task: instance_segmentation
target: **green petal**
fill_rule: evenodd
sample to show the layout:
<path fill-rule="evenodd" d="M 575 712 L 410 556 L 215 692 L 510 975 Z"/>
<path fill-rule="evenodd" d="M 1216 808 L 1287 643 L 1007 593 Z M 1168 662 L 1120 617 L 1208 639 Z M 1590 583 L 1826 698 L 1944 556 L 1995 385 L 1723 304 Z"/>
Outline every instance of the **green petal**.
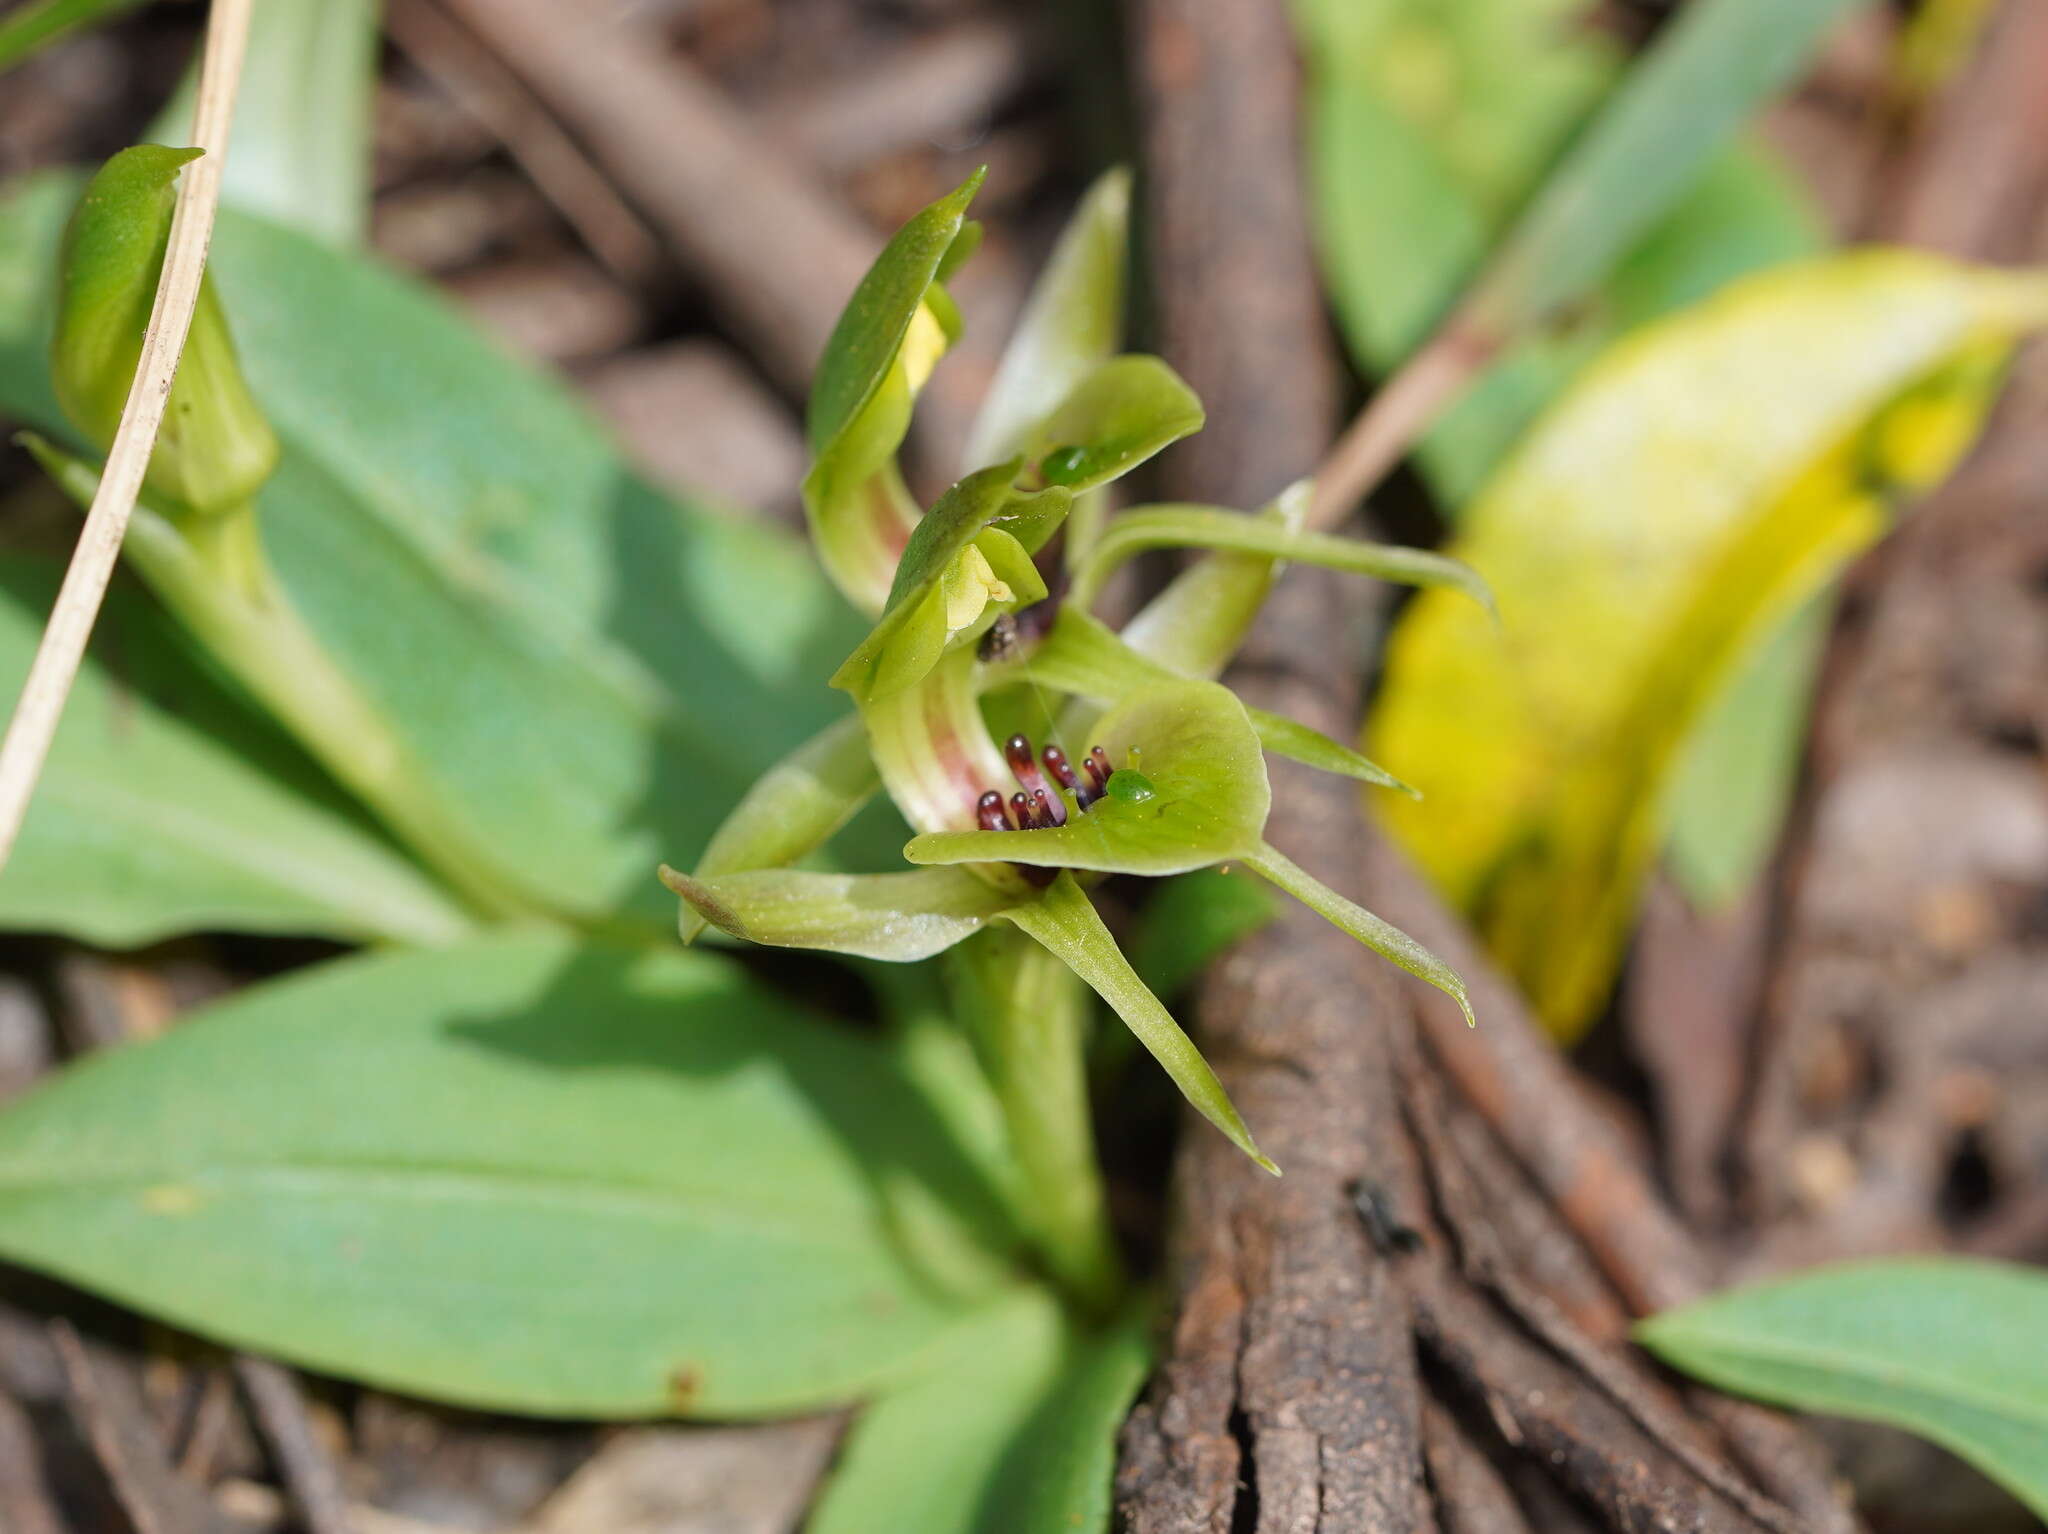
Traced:
<path fill-rule="evenodd" d="M 965 212 L 985 177 L 985 168 L 976 170 L 959 188 L 919 212 L 894 235 L 859 284 L 839 319 L 823 353 L 809 399 L 806 428 L 813 454 L 822 458 L 870 402 L 896 360 L 912 321 L 963 227 Z"/>
<path fill-rule="evenodd" d="M 1070 805 L 1065 826 L 1027 831 L 930 832 L 912 839 L 904 853 L 915 864 L 949 864 L 998 860 L 1041 866 L 1156 875 L 1181 873 L 1256 852 L 1271 800 L 1259 739 L 1236 696 L 1215 682 L 1177 681 L 1144 688 L 1104 715 L 1090 744 L 1101 744 L 1118 770 L 1141 768 L 1156 792 L 1140 803 L 1107 796 L 1083 814 Z"/>
<path fill-rule="evenodd" d="M 1175 504 L 1138 509 L 1113 519 L 1075 579 L 1072 599 L 1078 606 L 1088 607 L 1110 573 L 1129 557 L 1154 548 L 1195 547 L 1270 555 L 1410 585 L 1455 587 L 1494 612 L 1493 599 L 1484 581 L 1468 566 L 1439 554 L 1322 534 L 1289 531 L 1272 521 L 1218 508 Z"/>
<path fill-rule="evenodd" d="M 702 880 L 663 866 L 660 878 L 702 919 L 734 937 L 763 945 L 828 951 L 893 962 L 907 962 L 932 957 L 968 937 L 1018 899 L 963 870 L 947 868 L 884 874 L 854 875 L 787 870 L 753 870 Z"/>
<path fill-rule="evenodd" d="M 1110 358 L 1077 384 L 1035 434 L 1027 453 L 1044 481 L 1080 493 L 1125 474 L 1173 442 L 1201 429 L 1205 417 L 1198 397 L 1163 360 L 1145 354 Z"/>
<path fill-rule="evenodd" d="M 1188 1101 L 1258 1165 L 1277 1176 L 1280 1169 L 1257 1149 L 1250 1133 L 1210 1066 L 1165 1008 L 1137 976 L 1085 894 L 1066 872 L 1040 898 L 1014 907 L 1003 916 L 1048 949 L 1100 994 L 1168 1073 Z"/>
<path fill-rule="evenodd" d="M 798 747 L 756 779 L 714 834 L 695 867 L 695 878 L 702 880 L 739 871 L 781 868 L 797 861 L 834 836 L 881 786 L 869 752 L 866 733 L 858 715 L 848 715 Z M 686 911 L 680 929 L 685 944 L 695 940 L 706 924 L 702 917 Z"/>
<path fill-rule="evenodd" d="M 1062 234 L 1017 323 L 970 436 L 966 459 L 968 468 L 995 462 L 1026 449 L 1036 428 L 1094 368 L 1113 354 L 1122 331 L 1131 180 L 1129 171 L 1118 167 L 1102 175 L 1089 191 Z"/>
<path fill-rule="evenodd" d="M 994 614 L 1042 599 L 1046 589 L 1027 556 L 1052 536 L 1072 502 L 1064 488 L 1019 495 L 1012 486 L 1022 460 L 1012 460 L 968 476 L 950 488 L 912 532 L 895 571 L 884 616 L 832 678 L 832 684 L 865 703 L 892 696 L 926 677 L 950 644 L 979 633 Z M 997 599 L 980 575 L 1007 577 L 1009 596 Z M 958 606 L 962 586 L 971 588 L 966 609 Z"/>
<path fill-rule="evenodd" d="M 1391 962 L 1454 998 L 1471 1026 L 1477 1024 L 1463 981 L 1447 964 L 1408 935 L 1317 880 L 1272 847 L 1263 844 L 1255 853 L 1243 856 L 1240 861 Z"/>
<path fill-rule="evenodd" d="M 918 523 L 919 509 L 904 487 L 895 462 L 918 390 L 959 331 L 958 313 L 936 281 L 954 249 L 971 249 L 973 236 L 963 236 L 963 214 L 982 178 L 979 170 L 961 188 L 918 214 L 893 237 L 854 293 L 828 342 L 812 392 L 806 427 L 814 461 L 802 484 L 806 515 L 820 561 L 851 603 L 870 614 L 882 611 L 899 556 Z"/>

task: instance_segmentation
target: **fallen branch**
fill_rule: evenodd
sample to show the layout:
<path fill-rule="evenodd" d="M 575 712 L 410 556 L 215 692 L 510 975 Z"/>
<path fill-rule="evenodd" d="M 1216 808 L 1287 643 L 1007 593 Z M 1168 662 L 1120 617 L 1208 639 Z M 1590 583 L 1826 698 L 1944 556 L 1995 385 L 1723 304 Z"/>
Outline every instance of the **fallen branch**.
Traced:
<path fill-rule="evenodd" d="M 593 157 L 656 224 L 677 256 L 703 281 L 732 328 L 780 383 L 800 397 L 837 316 L 842 296 L 857 285 L 881 241 L 774 150 L 723 96 L 684 61 L 668 57 L 650 32 L 617 23 L 588 4 L 561 0 L 442 0 L 585 145 Z"/>

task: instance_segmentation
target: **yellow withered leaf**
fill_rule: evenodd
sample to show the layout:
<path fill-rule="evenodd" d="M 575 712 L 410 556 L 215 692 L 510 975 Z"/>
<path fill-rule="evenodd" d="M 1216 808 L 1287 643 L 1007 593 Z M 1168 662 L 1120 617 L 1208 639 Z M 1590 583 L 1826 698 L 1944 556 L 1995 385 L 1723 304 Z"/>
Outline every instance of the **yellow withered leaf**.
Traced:
<path fill-rule="evenodd" d="M 1771 269 L 1614 345 L 1530 432 L 1464 518 L 1452 552 L 1492 585 L 1502 624 L 1447 590 L 1422 591 L 1390 638 L 1385 685 L 1367 728 L 1366 752 L 1422 791 L 1423 801 L 1375 801 L 1373 809 L 1480 931 L 1559 1037 L 1574 1038 L 1605 1003 L 1662 830 L 1661 800 L 1688 735 L 1760 642 L 1849 559 L 1884 533 L 1899 499 L 1944 477 L 1978 433 L 2015 338 L 2048 322 L 2048 273 L 1995 272 L 1904 251 L 1867 250 Z"/>

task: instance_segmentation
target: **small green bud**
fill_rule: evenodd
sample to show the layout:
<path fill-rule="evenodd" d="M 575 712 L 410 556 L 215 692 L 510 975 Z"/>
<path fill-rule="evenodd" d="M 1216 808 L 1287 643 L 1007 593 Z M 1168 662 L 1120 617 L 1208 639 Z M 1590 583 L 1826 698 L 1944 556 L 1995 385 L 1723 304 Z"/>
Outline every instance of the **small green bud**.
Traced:
<path fill-rule="evenodd" d="M 104 451 L 112 442 L 140 356 L 168 243 L 177 173 L 202 151 L 143 144 L 117 153 L 93 176 L 72 216 L 62 247 L 58 309 L 52 352 L 53 380 L 59 403 L 79 431 Z M 279 444 L 240 371 L 226 317 L 209 276 L 204 281 L 145 481 L 150 490 L 178 508 L 206 515 L 248 503 L 275 467 Z"/>

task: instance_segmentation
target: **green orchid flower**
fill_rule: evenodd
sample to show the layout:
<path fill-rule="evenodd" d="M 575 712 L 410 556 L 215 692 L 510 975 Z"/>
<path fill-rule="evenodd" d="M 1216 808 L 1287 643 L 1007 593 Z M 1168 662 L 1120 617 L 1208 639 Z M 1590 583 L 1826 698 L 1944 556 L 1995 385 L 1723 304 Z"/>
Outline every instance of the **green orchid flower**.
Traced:
<path fill-rule="evenodd" d="M 1106 1299 L 1118 1282 L 1089 1149 L 1077 1032 L 1053 1022 L 1056 988 L 1084 983 L 1106 1001 L 1204 1116 L 1261 1166 L 1276 1173 L 1198 1050 L 1125 959 L 1088 895 L 1108 875 L 1163 877 L 1226 865 L 1263 877 L 1469 1009 L 1460 979 L 1417 943 L 1311 877 L 1267 842 L 1269 751 L 1362 781 L 1413 792 L 1355 751 L 1291 719 L 1247 707 L 1216 678 L 1244 638 L 1283 560 L 1300 559 L 1407 583 L 1452 585 L 1489 601 L 1470 569 L 1439 556 L 1301 532 L 1305 483 L 1254 516 L 1208 507 L 1158 506 L 1103 517 L 1095 492 L 1202 425 L 1200 402 L 1162 360 L 1110 353 L 1120 327 L 1128 181 L 1115 172 L 1092 192 L 1055 253 L 997 378 L 973 441 L 1006 456 L 969 473 L 920 513 L 894 463 L 916 393 L 958 325 L 942 284 L 974 240 L 965 213 L 980 176 L 918 215 L 891 241 L 849 303 L 822 360 L 809 414 L 814 461 L 805 494 L 818 555 L 849 601 L 876 616 L 873 629 L 832 677 L 855 711 L 766 774 L 731 813 L 693 872 L 661 871 L 682 900 L 686 939 L 713 925 L 738 940 L 907 963 L 956 951 L 957 999 L 1005 1112 L 1045 1257 L 1084 1297 Z M 914 830 L 897 870 L 853 874 L 795 868 L 882 790 Z M 1164 545 L 1208 549 L 1118 634 L 1087 611 L 1109 573 L 1133 553 Z M 1040 740 L 991 730 L 990 715 L 1019 709 L 1044 722 Z"/>

